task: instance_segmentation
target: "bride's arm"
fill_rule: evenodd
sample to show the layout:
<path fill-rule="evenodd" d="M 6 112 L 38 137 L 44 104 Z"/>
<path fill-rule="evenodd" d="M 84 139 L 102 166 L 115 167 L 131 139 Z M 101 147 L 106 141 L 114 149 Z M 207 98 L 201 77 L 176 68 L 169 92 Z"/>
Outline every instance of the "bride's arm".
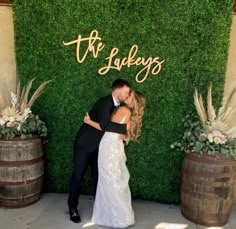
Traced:
<path fill-rule="evenodd" d="M 119 123 L 125 115 L 126 119 L 125 117 L 125 122 L 123 123 L 125 123 L 129 122 L 130 116 L 130 110 L 126 107 L 121 107 L 117 109 L 117 113 L 116 111 L 115 113 L 112 117 L 112 121 L 116 123 Z M 88 113 L 86 113 L 86 115 L 84 117 L 84 123 L 85 123 L 99 130 L 103 131 L 99 123 L 94 121 L 90 119 L 90 117 Z M 128 123 L 127 128 L 128 131 L 130 125 Z M 123 135 L 123 136 L 127 136 L 125 135 Z M 121 135 L 122 137 L 122 133 Z"/>
<path fill-rule="evenodd" d="M 88 113 L 86 113 L 86 115 L 84 117 L 84 123 L 85 123 L 97 129 L 102 131 L 102 130 L 99 123 L 94 121 L 90 119 L 90 117 Z"/>

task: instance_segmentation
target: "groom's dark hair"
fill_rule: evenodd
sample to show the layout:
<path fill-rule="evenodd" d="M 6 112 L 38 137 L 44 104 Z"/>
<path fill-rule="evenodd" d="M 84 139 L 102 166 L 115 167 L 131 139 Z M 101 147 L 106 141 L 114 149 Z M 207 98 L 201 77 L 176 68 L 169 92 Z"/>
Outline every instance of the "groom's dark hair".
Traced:
<path fill-rule="evenodd" d="M 131 85 L 126 81 L 122 79 L 115 79 L 117 80 L 113 81 L 112 86 L 112 91 L 113 91 L 118 88 L 122 88 L 122 87 L 126 86 L 130 88 L 131 88 Z"/>

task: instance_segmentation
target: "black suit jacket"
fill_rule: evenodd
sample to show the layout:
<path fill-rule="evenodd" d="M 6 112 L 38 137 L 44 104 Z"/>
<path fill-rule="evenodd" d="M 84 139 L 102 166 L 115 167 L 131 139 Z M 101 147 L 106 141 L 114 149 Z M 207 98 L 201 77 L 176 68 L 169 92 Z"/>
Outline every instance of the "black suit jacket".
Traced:
<path fill-rule="evenodd" d="M 102 131 L 96 129 L 91 126 L 84 123 L 79 130 L 76 137 L 76 142 L 82 146 L 85 150 L 91 152 L 97 150 L 98 147 L 101 139 L 105 131 L 118 133 L 123 134 L 127 133 L 126 132 L 126 124 L 120 124 L 112 122 L 111 121 L 111 115 L 115 107 L 114 106 L 112 95 L 109 95 L 98 100 L 93 107 L 89 113 L 91 120 L 92 120 L 99 123 L 101 127 L 104 131 Z"/>

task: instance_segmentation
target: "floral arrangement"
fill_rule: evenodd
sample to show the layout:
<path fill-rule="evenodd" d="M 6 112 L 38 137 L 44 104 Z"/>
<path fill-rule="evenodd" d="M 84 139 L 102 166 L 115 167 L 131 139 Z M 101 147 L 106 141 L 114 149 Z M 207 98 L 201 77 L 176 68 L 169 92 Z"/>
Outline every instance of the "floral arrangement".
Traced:
<path fill-rule="evenodd" d="M 236 93 L 236 89 L 233 89 L 229 96 L 224 100 L 221 107 L 216 115 L 214 107 L 212 103 L 212 87 L 211 84 L 208 90 L 207 101 L 207 112 L 204 106 L 203 100 L 201 95 L 199 95 L 197 89 L 195 89 L 194 98 L 194 102 L 195 106 L 198 116 L 194 113 L 188 114 L 183 120 L 185 130 L 183 136 L 181 136 L 181 141 L 172 143 L 170 148 L 176 148 L 181 151 L 186 152 L 194 152 L 202 154 L 205 153 L 211 155 L 215 155 L 221 153 L 231 155 L 236 159 L 236 126 L 230 127 L 228 123 L 230 116 L 233 115 L 236 109 L 236 106 L 232 107 L 231 105 Z"/>
<path fill-rule="evenodd" d="M 10 91 L 5 81 L 0 79 L 0 87 L 0 138 L 8 138 L 19 137 L 23 139 L 37 135 L 44 137 L 47 135 L 47 129 L 45 123 L 39 119 L 37 115 L 32 114 L 31 108 L 35 101 L 40 95 L 44 87 L 51 81 L 47 81 L 41 84 L 38 88 L 33 94 L 30 99 L 28 97 L 32 84 L 35 79 L 34 77 L 26 86 L 21 89 L 20 82 L 19 82 L 15 92 Z"/>

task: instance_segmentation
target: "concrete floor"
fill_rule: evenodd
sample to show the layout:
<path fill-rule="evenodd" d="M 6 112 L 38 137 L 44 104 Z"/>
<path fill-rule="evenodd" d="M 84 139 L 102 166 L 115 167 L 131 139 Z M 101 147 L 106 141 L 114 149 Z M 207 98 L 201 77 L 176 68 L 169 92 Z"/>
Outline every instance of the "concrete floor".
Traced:
<path fill-rule="evenodd" d="M 79 210 L 82 220 L 81 224 L 75 224 L 69 220 L 69 218 L 66 201 L 67 199 L 67 194 L 44 193 L 39 201 L 33 205 L 28 207 L 16 209 L 6 209 L 0 208 L 0 229 L 103 229 L 108 228 L 91 224 L 91 218 L 94 199 L 90 196 L 82 196 L 80 202 L 80 206 Z M 233 207 L 228 223 L 223 227 L 206 227 L 195 224 L 187 220 L 181 215 L 180 206 L 163 204 L 155 202 L 139 200 L 134 200 L 132 204 L 134 209 L 136 221 L 135 225 L 128 228 L 133 229 L 207 229 L 205 228 L 214 229 L 236 229 L 236 206 Z"/>

